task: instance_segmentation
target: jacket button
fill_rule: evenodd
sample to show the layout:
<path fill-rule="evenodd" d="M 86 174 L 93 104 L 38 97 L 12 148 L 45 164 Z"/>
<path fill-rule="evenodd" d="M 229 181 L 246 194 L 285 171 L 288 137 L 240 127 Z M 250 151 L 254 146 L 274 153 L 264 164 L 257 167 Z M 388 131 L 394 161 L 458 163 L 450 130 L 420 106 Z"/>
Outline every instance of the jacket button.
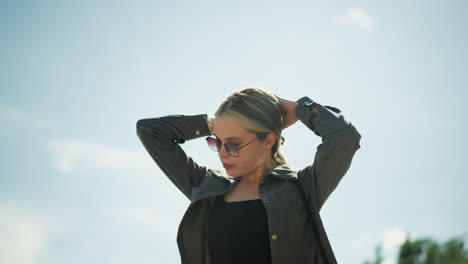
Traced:
<path fill-rule="evenodd" d="M 274 234 L 271 236 L 272 240 L 275 240 L 279 237 L 275 234 Z"/>
<path fill-rule="evenodd" d="M 197 136 L 200 135 L 200 131 L 198 130 L 197 129 L 195 133 Z"/>
<path fill-rule="evenodd" d="M 264 180 L 263 179 L 260 183 L 260 184 L 264 184 Z"/>

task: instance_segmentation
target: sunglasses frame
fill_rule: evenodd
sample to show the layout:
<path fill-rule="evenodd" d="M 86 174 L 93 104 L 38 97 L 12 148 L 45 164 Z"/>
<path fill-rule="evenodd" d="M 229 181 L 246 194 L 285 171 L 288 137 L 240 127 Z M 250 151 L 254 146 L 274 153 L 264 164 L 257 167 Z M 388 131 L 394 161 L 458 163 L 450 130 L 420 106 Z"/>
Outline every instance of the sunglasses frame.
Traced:
<path fill-rule="evenodd" d="M 205 140 L 206 140 L 210 149 L 216 152 L 217 152 L 221 151 L 223 144 L 225 148 L 227 153 L 231 156 L 234 157 L 239 157 L 239 150 L 243 148 L 258 139 L 257 138 L 257 137 L 251 141 L 239 147 L 235 144 L 231 142 L 222 143 L 218 143 L 222 141 L 212 136 L 208 136 Z M 210 143 L 209 140 L 215 140 L 216 145 L 216 149 L 212 148 Z M 237 154 L 236 155 L 232 155 L 234 154 L 233 151 Z"/>

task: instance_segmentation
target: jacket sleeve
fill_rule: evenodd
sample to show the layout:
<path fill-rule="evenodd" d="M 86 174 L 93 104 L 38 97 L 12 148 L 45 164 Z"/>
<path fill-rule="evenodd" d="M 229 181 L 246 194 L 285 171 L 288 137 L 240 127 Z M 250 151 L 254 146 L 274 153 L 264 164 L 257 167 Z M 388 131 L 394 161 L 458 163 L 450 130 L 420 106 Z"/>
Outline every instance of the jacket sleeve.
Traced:
<path fill-rule="evenodd" d="M 355 153 L 360 147 L 360 142 L 361 136 L 351 122 L 345 118 L 339 109 L 331 106 L 323 106 L 307 97 L 303 97 L 297 101 L 296 108 L 296 116 L 311 130 L 322 139 L 322 143 L 318 145 L 313 164 L 306 167 L 298 171 L 298 179 L 305 188 L 307 194 L 319 211 L 332 192 L 333 192 L 349 168 L 353 157 Z"/>
<path fill-rule="evenodd" d="M 207 115 L 170 115 L 156 118 L 146 118 L 137 121 L 136 126 L 137 135 L 147 151 L 160 168 L 176 187 L 190 200 L 191 196 L 192 187 L 198 186 L 203 178 L 207 173 L 207 168 L 198 164 L 189 156 L 185 152 L 180 145 L 186 141 L 211 134 L 207 122 Z"/>

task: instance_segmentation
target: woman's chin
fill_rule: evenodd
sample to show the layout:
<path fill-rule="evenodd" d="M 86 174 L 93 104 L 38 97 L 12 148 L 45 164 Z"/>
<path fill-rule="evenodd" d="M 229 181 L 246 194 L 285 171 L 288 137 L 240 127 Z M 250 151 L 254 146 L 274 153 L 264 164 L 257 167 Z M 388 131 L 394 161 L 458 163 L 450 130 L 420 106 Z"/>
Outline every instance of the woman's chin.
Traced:
<path fill-rule="evenodd" d="M 228 176 L 236 178 L 242 176 L 238 174 L 229 169 L 227 169 L 225 170 Z"/>
<path fill-rule="evenodd" d="M 226 172 L 228 176 L 236 178 L 239 177 L 237 174 L 229 173 L 231 172 L 227 171 Z"/>

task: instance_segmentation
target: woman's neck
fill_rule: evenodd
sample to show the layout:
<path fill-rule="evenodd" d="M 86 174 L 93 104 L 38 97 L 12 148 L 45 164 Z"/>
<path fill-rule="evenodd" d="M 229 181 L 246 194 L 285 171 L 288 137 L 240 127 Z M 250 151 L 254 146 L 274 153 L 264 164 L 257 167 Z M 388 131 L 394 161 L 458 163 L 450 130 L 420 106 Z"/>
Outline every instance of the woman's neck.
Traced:
<path fill-rule="evenodd" d="M 258 167 L 250 173 L 248 175 L 242 176 L 241 181 L 243 184 L 247 184 L 249 185 L 254 184 L 258 184 L 263 178 L 267 172 L 268 172 L 277 166 L 275 162 L 271 159 L 270 159 L 263 165 Z"/>

